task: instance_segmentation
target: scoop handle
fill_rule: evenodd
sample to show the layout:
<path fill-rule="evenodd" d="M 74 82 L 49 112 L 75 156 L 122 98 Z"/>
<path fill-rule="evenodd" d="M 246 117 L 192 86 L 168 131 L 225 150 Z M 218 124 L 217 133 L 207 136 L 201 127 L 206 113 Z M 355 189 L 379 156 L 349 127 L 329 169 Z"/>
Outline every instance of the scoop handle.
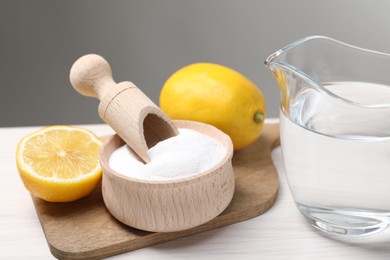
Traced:
<path fill-rule="evenodd" d="M 73 65 L 70 71 L 70 81 L 75 90 L 84 95 L 98 98 L 100 102 L 98 110 L 99 116 L 109 125 L 113 128 L 116 132 L 134 151 L 145 163 L 150 162 L 150 158 L 147 154 L 148 149 L 158 142 L 170 137 L 177 135 L 178 131 L 170 119 L 138 88 L 132 83 L 128 81 L 117 83 L 113 80 L 111 68 L 108 62 L 101 56 L 94 54 L 88 54 L 78 59 Z"/>

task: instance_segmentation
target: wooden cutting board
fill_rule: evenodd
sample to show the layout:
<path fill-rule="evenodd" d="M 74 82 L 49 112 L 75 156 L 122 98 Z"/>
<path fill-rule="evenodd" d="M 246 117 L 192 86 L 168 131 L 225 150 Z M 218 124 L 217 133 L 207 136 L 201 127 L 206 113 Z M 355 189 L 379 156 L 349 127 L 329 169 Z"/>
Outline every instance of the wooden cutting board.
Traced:
<path fill-rule="evenodd" d="M 269 209 L 274 203 L 277 195 L 279 183 L 277 172 L 271 158 L 271 150 L 279 144 L 279 124 L 265 124 L 262 135 L 255 143 L 244 149 L 235 153 L 233 157 L 233 167 L 235 175 L 235 192 L 231 202 L 224 212 L 211 221 L 200 226 L 184 231 L 168 233 L 153 233 L 135 229 L 122 224 L 110 215 L 103 202 L 100 184 L 89 196 L 74 202 L 66 203 L 51 203 L 32 196 L 33 201 L 47 240 L 50 250 L 54 256 L 60 259 L 97 259 L 118 254 L 182 237 L 246 220 L 260 215 Z"/>

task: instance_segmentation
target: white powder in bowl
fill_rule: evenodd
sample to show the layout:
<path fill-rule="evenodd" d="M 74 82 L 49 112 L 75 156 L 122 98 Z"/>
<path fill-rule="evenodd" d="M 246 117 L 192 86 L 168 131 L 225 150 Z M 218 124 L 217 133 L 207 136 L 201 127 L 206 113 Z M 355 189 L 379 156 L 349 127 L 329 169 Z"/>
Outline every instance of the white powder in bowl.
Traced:
<path fill-rule="evenodd" d="M 116 172 L 129 177 L 145 180 L 174 180 L 198 174 L 207 171 L 219 163 L 226 155 L 227 151 L 222 144 L 210 137 L 193 130 L 181 128 L 177 136 L 165 140 L 158 143 L 153 147 L 148 150 L 148 155 L 151 161 L 146 164 L 140 161 L 132 150 L 126 145 L 122 146 L 112 153 L 109 160 L 109 166 Z"/>

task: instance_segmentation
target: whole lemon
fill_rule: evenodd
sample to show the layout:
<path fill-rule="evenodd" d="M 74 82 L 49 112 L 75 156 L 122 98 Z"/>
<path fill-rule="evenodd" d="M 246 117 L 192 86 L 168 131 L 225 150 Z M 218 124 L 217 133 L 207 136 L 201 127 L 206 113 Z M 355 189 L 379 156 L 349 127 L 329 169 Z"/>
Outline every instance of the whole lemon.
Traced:
<path fill-rule="evenodd" d="M 264 122 L 266 109 L 263 94 L 255 84 L 238 72 L 230 68 L 221 65 L 209 63 L 195 63 L 181 68 L 168 78 L 163 87 L 160 94 L 160 108 L 172 119 L 177 119 L 198 121 L 213 125 L 228 134 L 232 140 L 234 146 L 234 150 L 238 150 L 247 146 L 257 140 L 261 133 Z"/>

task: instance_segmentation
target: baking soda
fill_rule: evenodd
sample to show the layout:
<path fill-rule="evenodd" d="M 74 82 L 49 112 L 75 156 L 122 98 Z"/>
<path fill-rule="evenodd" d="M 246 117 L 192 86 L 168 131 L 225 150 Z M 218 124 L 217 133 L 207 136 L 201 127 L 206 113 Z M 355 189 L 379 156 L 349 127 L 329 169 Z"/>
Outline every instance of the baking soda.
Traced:
<path fill-rule="evenodd" d="M 179 135 L 169 138 L 156 144 L 156 145 L 148 150 L 148 155 L 151 161 L 146 164 L 139 160 L 136 154 L 126 144 L 114 151 L 110 157 L 109 164 L 114 171 L 128 177 L 145 180 L 175 180 L 195 175 L 206 171 L 212 168 L 222 161 L 228 152 L 221 143 L 210 137 L 190 129 L 179 129 Z"/>

